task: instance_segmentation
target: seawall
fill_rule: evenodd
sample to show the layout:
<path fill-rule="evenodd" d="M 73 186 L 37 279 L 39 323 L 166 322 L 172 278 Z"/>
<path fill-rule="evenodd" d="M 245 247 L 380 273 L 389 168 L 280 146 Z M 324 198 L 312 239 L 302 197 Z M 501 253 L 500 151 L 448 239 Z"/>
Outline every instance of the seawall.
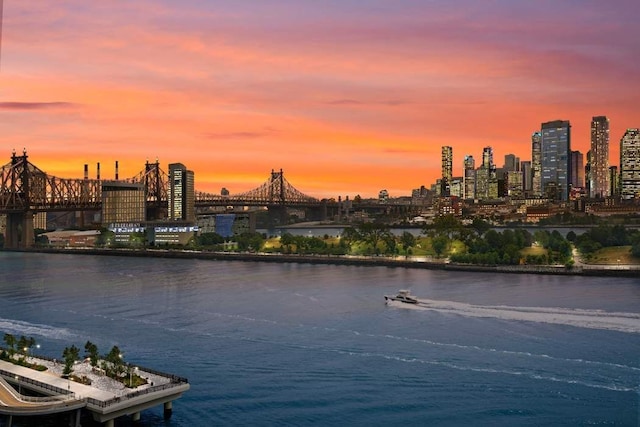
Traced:
<path fill-rule="evenodd" d="M 616 277 L 629 277 L 640 278 L 640 266 L 634 265 L 626 266 L 605 266 L 583 265 L 569 268 L 562 266 L 510 265 L 487 266 L 483 265 L 459 264 L 440 261 L 426 261 L 400 257 L 323 255 L 274 254 L 264 253 L 211 252 L 201 251 L 150 249 L 111 249 L 89 248 L 78 249 L 58 248 L 36 248 L 19 250 L 4 250 L 14 252 L 29 252 L 86 255 L 146 257 L 164 258 L 256 262 L 297 263 L 334 265 L 377 266 L 396 268 L 416 268 L 453 271 L 470 271 L 484 273 L 566 275 Z"/>

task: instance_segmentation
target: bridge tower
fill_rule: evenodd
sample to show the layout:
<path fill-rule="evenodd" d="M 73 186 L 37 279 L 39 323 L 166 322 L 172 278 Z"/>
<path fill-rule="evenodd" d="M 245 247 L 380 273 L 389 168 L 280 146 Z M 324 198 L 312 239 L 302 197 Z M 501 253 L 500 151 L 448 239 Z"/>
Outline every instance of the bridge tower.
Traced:
<path fill-rule="evenodd" d="M 12 154 L 10 172 L 3 178 L 9 181 L 5 183 L 5 187 L 10 189 L 12 201 L 14 206 L 21 206 L 6 214 L 6 219 L 5 240 L 4 247 L 11 249 L 27 248 L 33 245 L 35 240 L 33 225 L 33 213 L 30 208 L 30 174 L 28 166 L 26 150 L 24 150 L 22 156 L 17 156 L 14 150 Z"/>
<path fill-rule="evenodd" d="M 158 159 L 156 159 L 155 163 L 150 163 L 147 161 L 145 165 L 144 182 L 146 191 L 147 211 L 147 220 L 151 221 L 155 220 L 164 219 L 167 217 L 167 192 Z"/>
<path fill-rule="evenodd" d="M 270 194 L 269 195 L 269 199 L 271 203 L 268 207 L 269 212 L 275 217 L 278 218 L 279 225 L 286 225 L 287 221 L 286 194 L 286 188 L 283 171 L 282 169 L 278 172 L 272 169 L 271 173 L 271 177 L 269 185 Z"/>

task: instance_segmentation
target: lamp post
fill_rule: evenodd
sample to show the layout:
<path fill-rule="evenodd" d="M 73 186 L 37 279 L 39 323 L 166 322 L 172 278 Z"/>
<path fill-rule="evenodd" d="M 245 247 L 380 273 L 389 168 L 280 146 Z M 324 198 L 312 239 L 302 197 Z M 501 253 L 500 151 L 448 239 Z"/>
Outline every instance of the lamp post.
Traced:
<path fill-rule="evenodd" d="M 19 376 L 17 375 L 16 374 L 15 379 L 17 383 L 19 388 L 18 389 L 18 393 L 21 394 L 21 384 L 19 380 Z"/>

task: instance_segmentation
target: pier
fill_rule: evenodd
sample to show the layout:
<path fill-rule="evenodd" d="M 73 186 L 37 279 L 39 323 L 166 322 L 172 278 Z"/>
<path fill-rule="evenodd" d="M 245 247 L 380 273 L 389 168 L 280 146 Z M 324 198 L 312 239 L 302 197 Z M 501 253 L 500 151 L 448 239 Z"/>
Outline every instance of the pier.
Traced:
<path fill-rule="evenodd" d="M 25 417 L 69 413 L 69 425 L 79 427 L 81 411 L 88 411 L 94 420 L 101 423 L 106 427 L 113 427 L 115 418 L 129 415 L 133 421 L 139 421 L 141 411 L 163 404 L 165 419 L 172 415 L 173 401 L 181 397 L 190 387 L 187 379 L 173 375 L 159 372 L 149 368 L 135 367 L 136 375 L 146 378 L 148 383 L 130 389 L 115 380 L 104 377 L 90 369 L 87 362 L 80 362 L 76 364 L 77 370 L 92 371 L 90 375 L 94 380 L 88 385 L 62 377 L 58 372 L 62 365 L 46 358 L 28 357 L 29 361 L 49 367 L 46 371 L 39 371 L 0 360 L 0 413 L 8 418 L 7 426 L 11 427 L 13 417 Z M 34 397 L 30 394 L 37 394 L 43 397 Z"/>

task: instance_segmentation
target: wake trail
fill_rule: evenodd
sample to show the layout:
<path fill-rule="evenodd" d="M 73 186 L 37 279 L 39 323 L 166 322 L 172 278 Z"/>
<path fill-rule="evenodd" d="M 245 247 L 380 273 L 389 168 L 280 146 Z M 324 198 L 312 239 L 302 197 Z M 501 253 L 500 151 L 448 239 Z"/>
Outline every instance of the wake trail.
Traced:
<path fill-rule="evenodd" d="M 427 310 L 469 317 L 492 318 L 503 320 L 525 321 L 542 323 L 557 324 L 585 328 L 607 330 L 629 333 L 640 333 L 640 313 L 608 312 L 599 310 L 559 308 L 480 305 L 449 301 L 424 299 L 420 299 L 418 304 L 407 304 L 400 302 L 387 302 L 390 305 L 418 310 Z"/>

